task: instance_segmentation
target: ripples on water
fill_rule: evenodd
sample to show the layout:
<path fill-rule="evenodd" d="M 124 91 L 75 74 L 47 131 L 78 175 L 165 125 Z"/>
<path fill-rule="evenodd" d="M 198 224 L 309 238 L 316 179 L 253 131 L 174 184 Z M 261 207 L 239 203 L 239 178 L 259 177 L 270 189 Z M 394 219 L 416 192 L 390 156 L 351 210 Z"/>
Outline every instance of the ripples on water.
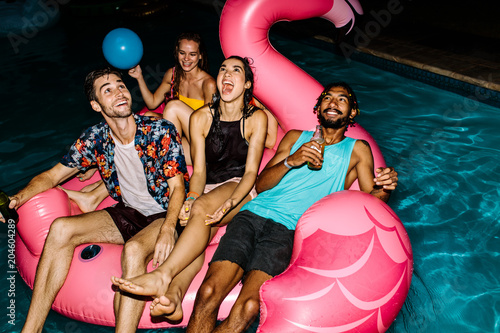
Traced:
<path fill-rule="evenodd" d="M 500 110 L 448 92 L 355 62 L 348 62 L 327 52 L 280 38 L 273 38 L 276 47 L 322 83 L 341 80 L 351 83 L 359 99 L 361 114 L 358 120 L 377 140 L 388 164 L 396 167 L 399 173 L 399 186 L 389 203 L 404 223 L 412 241 L 415 264 L 415 271 L 409 296 L 399 316 L 391 328 L 390 332 L 494 332 L 499 330 L 500 269 L 499 258 L 500 241 L 499 198 L 500 153 L 499 146 Z M 149 65 L 150 72 L 161 78 L 161 71 L 171 66 L 171 45 L 180 30 L 168 29 L 163 19 L 134 25 L 130 22 L 105 22 L 87 27 L 85 32 L 64 20 L 58 26 L 44 32 L 22 47 L 22 52 L 14 55 L 6 39 L 0 40 L 0 67 L 2 108 L 0 147 L 0 187 L 11 193 L 23 186 L 35 175 L 53 165 L 82 130 L 101 119 L 87 106 L 82 90 L 83 77 L 89 70 L 103 63 L 100 46 L 103 37 L 111 29 L 120 26 L 132 27 L 139 33 L 145 45 L 144 66 Z M 217 40 L 217 16 L 204 13 L 195 14 L 195 18 L 203 16 L 207 26 L 203 30 L 209 49 L 213 75 L 222 58 Z M 112 329 L 77 323 L 52 312 L 46 326 L 48 332 L 95 330 L 110 333 Z M 18 277 L 17 314 L 17 329 L 22 326 L 31 294 Z M 137 101 L 138 92 L 133 81 L 126 81 Z M 5 271 L 5 260 L 0 260 L 0 270 Z M 151 78 L 152 88 L 158 84 Z"/>

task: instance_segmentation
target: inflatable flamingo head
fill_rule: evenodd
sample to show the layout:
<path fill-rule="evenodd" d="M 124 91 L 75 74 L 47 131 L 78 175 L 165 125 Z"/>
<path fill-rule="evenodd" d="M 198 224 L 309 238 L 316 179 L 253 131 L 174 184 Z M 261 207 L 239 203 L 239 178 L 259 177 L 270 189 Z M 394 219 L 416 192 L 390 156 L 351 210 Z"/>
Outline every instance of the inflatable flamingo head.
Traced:
<path fill-rule="evenodd" d="M 362 9 L 357 0 L 260 0 L 228 0 L 225 5 L 220 19 L 220 38 L 222 50 L 226 56 L 235 54 L 253 59 L 255 71 L 255 96 L 273 112 L 285 132 L 291 129 L 312 129 L 316 124 L 316 120 L 311 111 L 316 99 L 323 89 L 322 85 L 279 53 L 271 44 L 268 35 L 270 29 L 273 24 L 280 21 L 293 21 L 321 17 L 331 21 L 335 27 L 352 26 L 355 21 L 355 13 L 362 14 Z"/>
<path fill-rule="evenodd" d="M 369 194 L 357 191 L 342 191 L 330 195 L 317 202 L 302 216 L 297 226 L 291 265 L 284 273 L 265 283 L 261 289 L 261 320 L 258 332 L 385 332 L 396 317 L 406 298 L 410 286 L 413 264 L 412 250 L 406 230 L 397 216 L 385 203 Z"/>

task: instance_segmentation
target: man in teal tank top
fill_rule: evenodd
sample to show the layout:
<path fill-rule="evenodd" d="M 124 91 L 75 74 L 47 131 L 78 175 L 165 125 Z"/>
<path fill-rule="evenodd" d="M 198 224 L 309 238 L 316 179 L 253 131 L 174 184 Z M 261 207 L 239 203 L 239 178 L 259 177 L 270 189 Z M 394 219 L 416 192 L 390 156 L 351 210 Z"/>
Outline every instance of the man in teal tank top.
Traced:
<path fill-rule="evenodd" d="M 259 312 L 259 289 L 264 282 L 284 271 L 288 265 L 291 258 L 295 227 L 302 214 L 314 203 L 328 194 L 346 189 L 357 179 L 361 190 L 371 194 L 386 202 L 397 185 L 397 174 L 393 168 L 378 168 L 375 176 L 373 157 L 367 142 L 346 137 L 345 132 L 359 112 L 355 94 L 346 83 L 340 82 L 328 85 L 319 97 L 314 110 L 318 117 L 324 140 L 324 155 L 321 154 L 322 147 L 318 142 L 311 140 L 314 132 L 293 130 L 288 132 L 282 140 L 276 153 L 259 176 L 256 185 L 259 195 L 244 206 L 228 225 L 226 231 L 212 259 L 204 281 L 199 290 L 187 332 L 211 332 L 215 326 L 219 306 L 229 291 L 244 277 L 242 290 L 228 317 L 217 327 L 217 331 L 226 332 L 242 332 L 254 321 Z M 307 163 L 320 168 L 319 170 L 310 170 Z"/>

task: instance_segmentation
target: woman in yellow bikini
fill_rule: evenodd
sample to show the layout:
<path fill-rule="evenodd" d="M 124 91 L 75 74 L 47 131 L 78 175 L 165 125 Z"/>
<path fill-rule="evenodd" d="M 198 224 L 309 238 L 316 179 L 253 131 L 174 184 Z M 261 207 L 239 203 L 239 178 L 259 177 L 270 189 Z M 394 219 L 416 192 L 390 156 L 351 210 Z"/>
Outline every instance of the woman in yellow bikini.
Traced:
<path fill-rule="evenodd" d="M 145 82 L 140 65 L 129 70 L 129 75 L 138 81 L 142 96 L 147 107 L 150 111 L 145 113 L 145 115 L 158 117 L 162 114 L 164 118 L 172 122 L 175 126 L 183 140 L 187 165 L 191 164 L 190 148 L 189 119 L 192 112 L 211 102 L 213 95 L 216 91 L 216 84 L 214 78 L 208 74 L 208 63 L 207 54 L 199 35 L 195 33 L 183 33 L 177 38 L 174 55 L 176 61 L 175 66 L 166 72 L 160 85 L 154 93 L 150 91 Z M 265 111 L 268 117 L 268 132 L 266 140 L 266 148 L 273 148 L 276 142 L 278 123 L 274 117 L 255 97 L 252 104 Z"/>
<path fill-rule="evenodd" d="M 129 70 L 129 75 L 137 80 L 144 101 L 148 109 L 153 111 L 147 112 L 146 115 L 160 117 L 162 112 L 164 118 L 172 122 L 183 139 L 187 162 L 190 162 L 189 145 L 189 118 L 192 112 L 210 102 L 216 90 L 216 84 L 214 78 L 208 74 L 208 64 L 207 55 L 199 35 L 195 33 L 182 33 L 177 39 L 174 54 L 175 66 L 167 70 L 160 85 L 153 94 L 149 89 L 144 79 L 140 65 Z"/>

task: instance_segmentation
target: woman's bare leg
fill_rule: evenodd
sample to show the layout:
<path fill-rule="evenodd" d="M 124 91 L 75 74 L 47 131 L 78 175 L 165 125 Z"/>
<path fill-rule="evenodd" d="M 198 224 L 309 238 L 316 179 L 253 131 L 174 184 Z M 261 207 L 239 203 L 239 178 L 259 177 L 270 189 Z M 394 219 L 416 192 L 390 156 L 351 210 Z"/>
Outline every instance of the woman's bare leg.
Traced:
<path fill-rule="evenodd" d="M 171 100 L 166 104 L 163 114 L 163 118 L 168 120 L 174 124 L 181 137 L 184 136 L 189 140 L 189 121 L 190 117 L 194 110 L 185 103 L 179 100 Z"/>
<path fill-rule="evenodd" d="M 150 306 L 150 312 L 152 316 L 163 316 L 167 319 L 174 322 L 181 321 L 183 318 L 182 302 L 187 291 L 192 281 L 203 265 L 205 256 L 203 253 L 192 263 L 178 274 L 172 281 L 169 286 L 169 288 L 165 294 L 155 298 Z"/>
<path fill-rule="evenodd" d="M 207 213 L 210 214 L 220 207 L 225 200 L 232 194 L 238 183 L 230 182 L 218 187 L 210 192 L 199 197 L 193 206 L 189 220 L 185 229 L 180 236 L 173 250 L 165 262 L 152 272 L 129 279 L 115 279 L 113 283 L 122 290 L 133 294 L 149 296 L 154 296 L 165 295 L 174 277 L 178 274 L 203 253 L 212 238 L 215 234 L 210 226 L 206 226 Z M 233 209 L 223 218 L 222 222 L 225 223 L 231 220 L 244 204 L 251 200 L 249 194 L 238 206 Z"/>
<path fill-rule="evenodd" d="M 162 114 L 152 111 L 148 111 L 143 114 L 143 115 L 149 117 L 162 118 Z"/>
<path fill-rule="evenodd" d="M 190 117 L 194 110 L 185 103 L 179 100 L 171 100 L 166 104 L 163 114 L 163 118 L 168 120 L 174 124 L 178 132 L 182 139 L 182 143 L 187 166 L 192 164 L 190 153 L 190 142 L 189 123 Z"/>

